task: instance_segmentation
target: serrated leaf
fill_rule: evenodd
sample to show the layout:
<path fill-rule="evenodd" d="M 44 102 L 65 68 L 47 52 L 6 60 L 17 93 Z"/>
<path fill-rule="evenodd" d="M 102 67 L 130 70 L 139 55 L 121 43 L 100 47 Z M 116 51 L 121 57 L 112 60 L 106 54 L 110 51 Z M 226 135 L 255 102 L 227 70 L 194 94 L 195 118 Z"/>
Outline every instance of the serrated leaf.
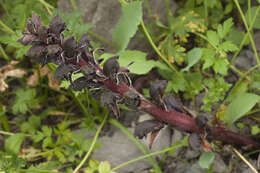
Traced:
<path fill-rule="evenodd" d="M 45 126 L 43 126 L 42 129 L 43 134 L 46 136 L 51 136 L 52 134 L 52 128 Z"/>
<path fill-rule="evenodd" d="M 70 35 L 74 35 L 77 41 L 85 32 L 86 34 L 91 27 L 91 24 L 87 23 L 80 23 L 81 17 L 82 19 L 83 13 L 81 11 L 77 11 L 70 13 L 63 13 L 59 11 L 56 10 L 55 13 L 62 17 L 62 19 L 66 24 L 68 30 L 65 30 L 64 32 L 64 36 L 66 37 Z"/>
<path fill-rule="evenodd" d="M 225 76 L 227 73 L 228 67 L 228 63 L 226 59 L 222 58 L 217 58 L 215 61 L 214 66 L 213 64 L 213 68 L 215 72 L 216 73 L 217 73 L 221 74 Z"/>
<path fill-rule="evenodd" d="M 215 58 L 215 56 L 216 52 L 214 50 L 206 48 L 203 48 L 203 54 L 202 59 L 204 62 L 203 66 L 203 70 L 204 70 L 210 67 L 214 64 Z"/>
<path fill-rule="evenodd" d="M 166 91 L 166 92 L 173 91 L 177 93 L 179 91 L 185 91 L 186 87 L 187 87 L 187 83 L 185 79 L 182 76 L 175 73 L 172 75 L 172 79 L 173 80 L 169 81 Z"/>
<path fill-rule="evenodd" d="M 33 115 L 31 117 L 30 115 L 29 121 L 30 125 L 34 127 L 35 128 L 39 127 L 41 122 L 41 121 L 40 117 Z"/>
<path fill-rule="evenodd" d="M 220 38 L 221 39 L 222 39 L 226 36 L 229 31 L 230 33 L 231 28 L 233 25 L 233 23 L 232 18 L 227 19 L 226 21 L 224 21 L 223 25 L 221 25 L 219 24 L 217 29 L 218 33 L 218 35 Z"/>
<path fill-rule="evenodd" d="M 246 113 L 254 107 L 254 105 L 260 101 L 260 96 L 250 93 L 240 93 L 242 94 L 238 94 L 236 98 L 229 104 L 224 114 L 224 118 L 227 123 L 228 123 L 228 127 L 229 127 L 237 120 L 246 115 Z"/>
<path fill-rule="evenodd" d="M 186 67 L 181 71 L 188 71 L 190 67 L 191 67 L 197 63 L 200 59 L 202 56 L 202 50 L 199 48 L 194 48 L 188 52 L 187 57 L 188 64 L 187 67 Z"/>
<path fill-rule="evenodd" d="M 45 148 L 51 145 L 52 143 L 52 138 L 50 137 L 48 137 L 44 139 L 42 143 L 42 148 Z"/>
<path fill-rule="evenodd" d="M 209 30 L 208 32 L 207 30 L 207 36 L 208 40 L 212 45 L 217 46 L 219 45 L 219 38 L 216 32 L 214 31 Z"/>
<path fill-rule="evenodd" d="M 238 50 L 238 47 L 230 41 L 226 41 L 222 43 L 219 47 L 221 49 L 226 52 L 232 51 L 230 52 Z"/>
<path fill-rule="evenodd" d="M 201 168 L 205 168 L 208 169 L 214 160 L 215 155 L 214 154 L 213 152 L 203 152 L 200 156 L 199 160 L 199 164 Z"/>
<path fill-rule="evenodd" d="M 16 134 L 15 134 L 7 138 L 5 142 L 5 149 L 6 151 L 11 153 L 18 154 L 19 151 L 22 143 L 25 137 L 26 136 L 22 133 L 18 133 Z"/>
<path fill-rule="evenodd" d="M 54 153 L 58 158 L 60 162 L 65 162 L 66 160 L 65 156 L 64 155 L 59 149 L 55 149 L 54 152 Z"/>
<path fill-rule="evenodd" d="M 160 62 L 151 60 L 146 60 L 146 56 L 147 54 L 143 52 L 134 50 L 127 50 L 121 53 L 119 58 L 118 61 L 120 65 L 121 66 L 126 67 L 129 63 L 133 61 L 134 62 L 129 68 L 129 70 L 132 72 L 130 73 L 143 74 L 148 73 L 152 68 L 161 64 Z"/>
<path fill-rule="evenodd" d="M 137 1 L 136 1 L 125 4 L 122 4 L 122 14 L 120 17 L 120 18 L 113 31 L 113 42 L 117 45 L 118 51 L 119 52 L 124 50 L 127 46 L 129 42 L 131 37 L 133 37 L 137 30 L 142 18 L 142 3 Z"/>
<path fill-rule="evenodd" d="M 42 140 L 45 136 L 44 135 L 42 132 L 36 131 L 38 132 L 34 135 L 31 136 L 33 137 L 31 137 L 33 141 L 37 143 L 38 142 Z"/>

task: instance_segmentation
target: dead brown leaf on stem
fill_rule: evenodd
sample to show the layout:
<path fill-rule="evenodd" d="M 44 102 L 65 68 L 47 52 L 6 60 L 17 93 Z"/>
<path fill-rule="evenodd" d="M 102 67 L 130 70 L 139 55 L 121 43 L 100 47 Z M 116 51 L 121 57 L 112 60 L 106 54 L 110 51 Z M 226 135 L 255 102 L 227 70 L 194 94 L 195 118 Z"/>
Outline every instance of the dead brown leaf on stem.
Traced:
<path fill-rule="evenodd" d="M 26 73 L 26 71 L 22 69 L 14 69 L 16 64 L 18 64 L 18 61 L 11 61 L 9 64 L 4 66 L 0 68 L 0 92 L 4 92 L 9 86 L 8 85 L 5 81 L 7 77 L 15 77 L 19 78 L 23 77 Z"/>

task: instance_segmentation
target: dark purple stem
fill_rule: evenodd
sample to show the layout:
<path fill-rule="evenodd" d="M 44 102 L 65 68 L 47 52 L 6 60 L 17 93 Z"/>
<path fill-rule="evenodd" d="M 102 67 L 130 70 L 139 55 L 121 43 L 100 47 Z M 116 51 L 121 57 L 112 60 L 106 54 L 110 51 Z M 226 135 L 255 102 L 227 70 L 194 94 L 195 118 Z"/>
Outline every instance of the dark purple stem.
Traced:
<path fill-rule="evenodd" d="M 195 121 L 195 119 L 183 113 L 182 113 L 172 110 L 168 112 L 153 104 L 140 94 L 139 95 L 141 98 L 141 104 L 139 108 L 139 109 L 148 113 L 158 120 L 162 121 L 167 124 L 169 124 L 175 128 L 179 130 L 188 132 L 193 133 L 193 132 L 198 133 L 202 133 L 203 131 L 202 129 L 198 127 Z M 260 143 L 259 143 L 248 137 L 243 136 L 237 133 L 235 133 L 225 128 L 221 127 L 211 126 L 213 127 L 209 127 L 210 134 L 209 132 L 208 137 L 212 140 L 217 140 L 221 141 L 226 144 L 232 144 L 240 146 L 245 146 L 255 148 L 260 146 Z M 125 92 L 129 91 L 130 90 L 135 90 L 134 88 L 130 87 L 129 87 L 123 83 L 123 84 L 118 85 L 111 81 L 112 80 L 106 79 L 108 80 L 103 81 L 104 85 L 110 90 L 123 96 Z"/>

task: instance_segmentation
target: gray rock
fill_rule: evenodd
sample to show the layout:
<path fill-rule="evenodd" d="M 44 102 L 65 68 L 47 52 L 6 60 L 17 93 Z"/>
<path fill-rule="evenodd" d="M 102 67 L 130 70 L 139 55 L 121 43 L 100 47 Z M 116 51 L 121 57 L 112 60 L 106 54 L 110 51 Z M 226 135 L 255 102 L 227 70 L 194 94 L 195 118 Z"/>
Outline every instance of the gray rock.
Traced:
<path fill-rule="evenodd" d="M 240 69 L 247 70 L 251 68 L 252 66 L 256 65 L 256 62 L 255 57 L 253 51 L 244 49 L 245 50 L 242 50 L 235 60 L 234 63 L 236 67 Z"/>
<path fill-rule="evenodd" d="M 100 161 L 109 161 L 111 165 L 111 167 L 114 167 L 122 163 L 138 157 L 143 155 L 143 154 L 134 142 L 133 142 L 124 134 L 121 131 L 117 130 L 112 137 L 102 136 L 104 137 L 99 138 L 99 140 L 102 144 L 102 146 L 97 150 L 93 153 L 92 158 L 93 158 Z M 151 167 L 150 161 L 146 159 L 144 159 L 139 161 L 123 167 L 118 170 L 117 172 L 123 173 L 136 172 L 142 172 L 142 170 L 146 169 Z M 129 130 L 133 131 L 133 128 Z"/>
<path fill-rule="evenodd" d="M 224 162 L 220 155 L 217 153 L 215 153 L 215 157 L 214 161 L 213 172 L 219 173 L 220 172 L 226 172 L 228 168 L 227 167 L 227 166 Z"/>
<path fill-rule="evenodd" d="M 190 169 L 191 169 L 190 173 L 202 173 L 206 172 L 206 169 L 201 168 L 198 162 L 197 162 L 193 164 Z"/>
<path fill-rule="evenodd" d="M 177 166 L 174 172 L 175 173 L 204 173 L 205 171 L 205 169 L 200 168 L 199 164 L 197 163 L 195 163 L 191 165 L 186 163 L 180 162 L 179 163 L 178 161 Z"/>
<path fill-rule="evenodd" d="M 117 22 L 119 18 L 121 13 L 120 10 L 120 3 L 116 0 L 108 0 L 110 1 L 104 0 L 76 0 L 76 5 L 80 11 L 84 14 L 83 18 L 83 22 L 90 23 L 94 32 L 102 37 L 107 40 L 112 40 L 112 30 Z M 73 10 L 70 1 L 58 1 L 58 7 L 61 11 L 66 12 L 72 12 Z"/>
<path fill-rule="evenodd" d="M 155 139 L 152 146 L 151 151 L 152 152 L 159 151 L 170 146 L 171 144 L 171 130 L 169 126 L 165 125 L 165 127 L 161 129 L 158 135 Z M 146 120 L 153 119 L 153 117 L 148 114 L 144 114 L 139 117 L 138 122 L 141 122 Z M 142 139 L 141 142 L 147 146 L 149 146 L 149 142 L 150 136 L 152 134 L 148 134 L 147 137 Z M 165 154 L 159 154 L 161 155 L 156 155 L 160 158 Z"/>
<path fill-rule="evenodd" d="M 171 145 L 170 134 L 171 136 L 170 131 L 170 130 L 169 126 L 164 127 L 162 130 L 161 130 L 156 138 L 156 139 L 153 144 L 151 150 L 151 152 L 159 151 L 170 146 Z M 164 154 L 161 154 L 157 156 L 160 158 L 162 158 Z"/>
<path fill-rule="evenodd" d="M 202 153 L 200 151 L 196 151 L 191 149 L 187 149 L 185 153 L 185 154 L 184 158 L 188 160 L 195 159 L 195 158 L 199 158 L 199 155 Z"/>
<path fill-rule="evenodd" d="M 171 137 L 171 144 L 172 144 L 178 141 L 181 141 L 183 138 L 182 132 L 181 132 L 177 130 L 173 130 L 173 133 Z M 182 146 L 181 148 L 178 148 L 174 150 L 174 156 L 178 156 L 179 152 L 182 150 Z"/>
<path fill-rule="evenodd" d="M 83 12 L 84 16 L 84 22 L 90 23 L 92 26 L 91 30 L 106 40 L 112 41 L 112 33 L 113 29 L 119 18 L 121 14 L 121 7 L 120 3 L 116 0 L 76 0 L 76 4 L 79 10 Z M 157 0 L 150 0 L 149 2 L 151 9 L 151 14 L 158 16 L 161 22 L 165 24 L 167 20 L 166 15 L 166 10 L 165 3 Z M 73 10 L 70 1 L 66 1 L 58 1 L 58 9 L 64 12 L 72 12 Z M 147 47 L 148 43 L 143 41 L 141 45 L 140 43 L 140 39 L 134 39 L 134 41 L 132 40 L 129 47 L 134 48 L 142 46 L 143 47 Z M 170 1 L 170 6 L 173 13 L 177 9 L 177 5 L 174 1 Z M 143 4 L 144 14 L 144 21 L 148 18 L 147 10 Z"/>

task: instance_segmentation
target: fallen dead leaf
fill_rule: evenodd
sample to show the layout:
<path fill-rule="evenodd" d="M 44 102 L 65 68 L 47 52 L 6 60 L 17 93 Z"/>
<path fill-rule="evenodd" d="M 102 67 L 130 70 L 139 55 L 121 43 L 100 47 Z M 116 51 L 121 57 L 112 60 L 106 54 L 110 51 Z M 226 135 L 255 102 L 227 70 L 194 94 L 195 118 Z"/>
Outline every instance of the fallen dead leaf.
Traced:
<path fill-rule="evenodd" d="M 40 69 L 39 74 L 40 72 L 40 77 L 43 77 L 47 75 L 49 80 L 49 84 L 48 82 L 49 87 L 55 90 L 60 90 L 60 85 L 59 87 L 60 82 L 53 77 L 53 75 L 51 75 L 51 70 L 48 66 L 44 66 L 44 67 Z M 39 80 L 39 76 L 37 70 L 33 70 L 33 74 L 28 78 L 27 83 L 30 86 L 35 86 L 37 85 Z"/>
<path fill-rule="evenodd" d="M 36 86 L 38 83 L 39 79 L 37 70 L 33 69 L 33 73 L 27 80 L 27 85 L 32 86 Z"/>
<path fill-rule="evenodd" d="M 14 69 L 14 67 L 17 63 L 18 65 L 18 61 L 11 61 L 9 64 L 4 66 L 0 68 L 0 92 L 4 92 L 8 87 L 7 83 L 5 81 L 6 78 L 9 77 L 15 77 L 19 78 L 23 77 L 26 73 L 27 72 L 21 69 Z"/>
<path fill-rule="evenodd" d="M 15 77 L 19 78 L 23 77 L 26 73 L 26 71 L 19 69 L 13 69 L 15 70 L 8 71 L 6 74 L 7 77 Z"/>
<path fill-rule="evenodd" d="M 54 78 L 52 74 L 49 73 L 48 76 L 49 82 L 48 83 L 49 87 L 55 90 L 59 91 L 60 89 L 60 81 Z"/>
<path fill-rule="evenodd" d="M 51 73 L 51 69 L 47 66 L 44 66 L 44 67 L 40 69 L 40 76 L 42 77 L 50 73 Z"/>

